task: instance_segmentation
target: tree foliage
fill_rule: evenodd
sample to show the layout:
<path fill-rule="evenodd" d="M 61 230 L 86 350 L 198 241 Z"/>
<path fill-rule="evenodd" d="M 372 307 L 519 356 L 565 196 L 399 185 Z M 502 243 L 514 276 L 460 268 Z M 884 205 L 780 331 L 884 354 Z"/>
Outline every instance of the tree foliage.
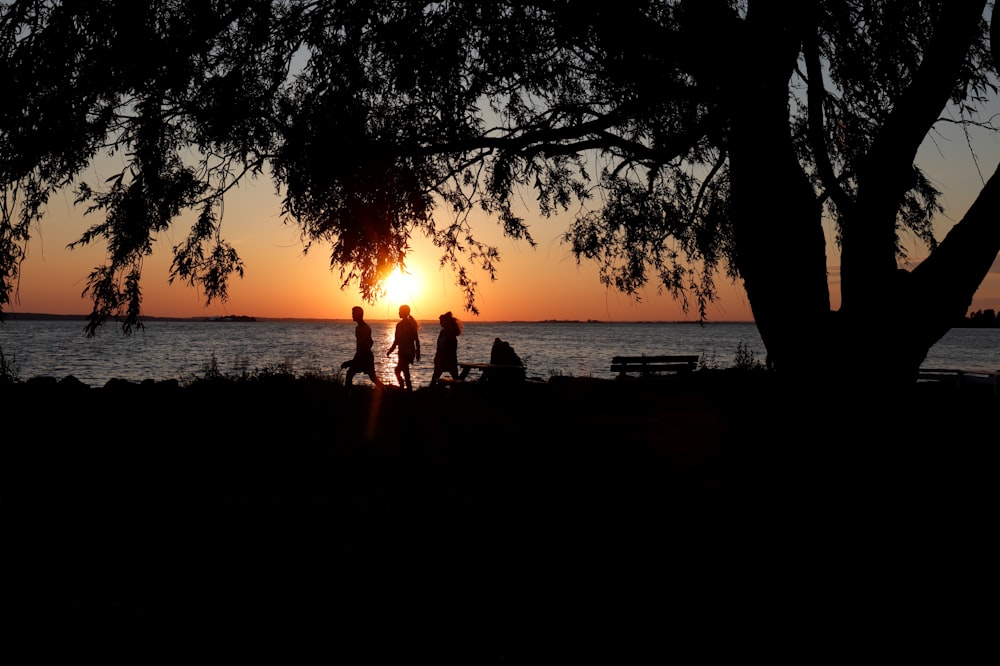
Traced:
<path fill-rule="evenodd" d="M 86 291 L 94 301 L 90 330 L 115 317 L 128 329 L 140 321 L 142 263 L 156 237 L 187 212 L 194 221 L 187 239 L 176 246 L 170 278 L 198 285 L 209 300 L 226 298 L 228 277 L 244 270 L 238 254 L 221 233 L 226 192 L 247 179 L 268 176 L 281 196 L 286 221 L 299 227 L 306 248 L 329 246 L 331 266 L 368 301 L 378 297 L 382 277 L 404 263 L 414 234 L 432 238 L 475 311 L 474 265 L 494 277 L 499 250 L 478 240 L 469 219 L 477 209 L 494 217 L 508 236 L 534 242 L 517 202 L 530 191 L 542 215 L 569 212 L 565 240 L 580 259 L 597 261 L 603 283 L 634 296 L 652 282 L 704 316 L 719 276 L 743 280 L 768 352 L 780 361 L 802 356 L 788 330 L 794 316 L 828 343 L 900 298 L 924 304 L 926 322 L 905 346 L 910 366 L 955 320 L 953 311 L 967 304 L 1000 246 L 997 232 L 984 220 L 993 188 L 986 186 L 977 214 L 945 245 L 934 234 L 942 195 L 916 162 L 918 148 L 940 121 L 983 125 L 977 114 L 996 91 L 987 38 L 988 4 L 982 0 L 810 0 L 792 4 L 745 0 L 627 0 L 611 5 L 545 0 L 531 2 L 232 0 L 94 0 L 67 2 L 37 1 L 0 3 L 0 46 L 9 102 L 0 110 L 2 208 L 0 309 L 10 301 L 30 231 L 53 192 L 71 186 L 97 220 L 77 243 L 107 242 L 108 262 L 91 274 Z M 831 313 L 822 216 L 833 219 L 842 255 L 842 312 Z M 934 260 L 903 276 L 904 235 L 922 240 Z M 83 181 L 84 168 L 100 156 L 114 156 L 123 167 L 103 184 Z M 888 351 L 901 331 L 886 330 L 881 346 Z M 941 277 L 965 258 L 960 277 Z"/>

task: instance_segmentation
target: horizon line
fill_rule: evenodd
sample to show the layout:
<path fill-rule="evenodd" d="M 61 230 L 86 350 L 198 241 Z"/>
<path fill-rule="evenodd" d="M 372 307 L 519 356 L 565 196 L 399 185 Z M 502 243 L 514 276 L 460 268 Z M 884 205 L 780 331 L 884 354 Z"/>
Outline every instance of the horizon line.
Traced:
<path fill-rule="evenodd" d="M 537 320 L 521 319 L 466 319 L 458 317 L 464 323 L 541 323 L 634 324 L 644 323 L 659 324 L 755 324 L 753 320 L 654 320 L 648 319 L 626 320 L 574 319 L 541 319 Z M 252 320 L 259 322 L 327 322 L 336 323 L 351 322 L 351 318 L 237 315 L 212 315 L 170 316 L 142 315 L 139 321 L 176 321 L 217 322 L 228 319 L 237 321 L 219 323 L 240 323 L 239 319 Z M 25 312 L 6 312 L 2 314 L 2 319 L 39 320 L 72 320 L 87 321 L 88 314 L 65 314 Z M 367 321 L 395 322 L 396 318 L 388 319 L 366 318 Z M 436 322 L 436 318 L 418 319 L 422 322 Z"/>

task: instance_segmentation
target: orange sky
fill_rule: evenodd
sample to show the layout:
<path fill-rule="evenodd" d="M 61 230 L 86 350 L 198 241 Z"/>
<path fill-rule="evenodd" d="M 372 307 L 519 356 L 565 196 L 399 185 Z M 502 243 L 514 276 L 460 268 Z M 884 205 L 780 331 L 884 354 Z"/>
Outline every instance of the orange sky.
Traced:
<path fill-rule="evenodd" d="M 205 307 L 203 298 L 194 287 L 167 284 L 171 248 L 186 237 L 187 228 L 181 223 L 159 239 L 156 253 L 143 268 L 144 315 L 177 317 L 235 315 L 273 317 L 349 319 L 352 305 L 364 305 L 369 319 L 395 319 L 399 303 L 406 301 L 418 319 L 434 319 L 447 309 L 470 321 L 476 318 L 462 310 L 464 301 L 449 272 L 437 269 L 437 250 L 418 239 L 409 265 L 416 285 L 409 293 L 389 295 L 383 302 L 365 306 L 355 290 L 340 291 L 338 275 L 329 270 L 326 248 L 316 246 L 304 257 L 296 228 L 280 223 L 280 204 L 267 180 L 247 185 L 225 204 L 224 235 L 236 248 L 246 264 L 246 276 L 230 283 L 230 301 Z M 478 274 L 480 321 L 564 319 L 615 321 L 673 321 L 698 319 L 696 310 L 686 315 L 669 296 L 658 295 L 652 286 L 639 303 L 601 286 L 594 264 L 577 265 L 569 249 L 559 241 L 569 218 L 538 219 L 530 228 L 538 247 L 503 239 L 496 224 L 485 221 L 477 227 L 482 240 L 498 244 L 502 254 L 498 282 Z M 47 215 L 30 244 L 15 302 L 7 311 L 29 313 L 84 314 L 90 311 L 90 302 L 80 297 L 90 270 L 103 262 L 103 248 L 66 249 L 93 221 L 72 205 L 71 193 L 50 202 Z M 944 202 L 952 219 L 959 219 L 982 183 L 964 140 L 938 138 L 923 151 L 924 166 L 945 192 Z M 720 300 L 709 308 L 709 321 L 752 321 L 743 289 L 719 277 Z M 1000 269 L 996 264 L 977 294 L 971 309 L 1000 309 Z M 985 135 L 975 141 L 981 173 L 988 178 L 1000 157 L 1000 139 Z M 836 308 L 839 304 L 835 250 L 829 252 L 832 297 Z M 945 218 L 939 226 L 940 238 L 950 222 Z M 919 258 L 919 248 L 911 245 L 913 258 Z"/>
<path fill-rule="evenodd" d="M 354 288 L 341 292 L 339 274 L 330 271 L 327 247 L 315 246 L 304 256 L 296 228 L 282 224 L 279 213 L 280 205 L 266 183 L 246 192 L 226 204 L 223 232 L 240 253 L 246 265 L 245 278 L 231 281 L 229 302 L 204 307 L 203 297 L 193 287 L 167 284 L 171 248 L 185 238 L 186 230 L 179 224 L 160 240 L 154 257 L 146 261 L 143 271 L 144 314 L 148 316 L 215 316 L 229 314 L 276 317 L 349 319 L 352 305 L 364 305 L 369 319 L 395 319 L 399 304 L 406 301 L 419 319 L 434 319 L 448 309 L 463 319 L 477 319 L 463 310 L 464 299 L 448 270 L 437 268 L 438 250 L 423 239 L 416 239 L 407 270 L 413 276 L 402 294 L 390 293 L 382 303 L 363 304 Z M 475 275 L 480 287 L 479 321 L 566 319 L 618 321 L 697 319 L 697 312 L 685 316 L 679 305 L 667 296 L 658 296 L 653 286 L 638 304 L 626 296 L 605 289 L 599 282 L 594 264 L 577 265 L 568 247 L 560 242 L 567 220 L 540 220 L 531 228 L 537 247 L 502 238 L 497 226 L 486 220 L 478 226 L 482 240 L 498 243 L 502 254 L 498 280 L 491 283 L 485 273 Z M 53 205 L 31 245 L 28 258 L 23 264 L 18 300 L 11 311 L 51 313 L 89 313 L 89 301 L 81 298 L 89 271 L 103 261 L 103 248 L 65 249 L 90 223 L 66 196 Z M 725 297 L 710 309 L 710 318 L 717 321 L 751 319 L 743 292 L 723 281 Z"/>

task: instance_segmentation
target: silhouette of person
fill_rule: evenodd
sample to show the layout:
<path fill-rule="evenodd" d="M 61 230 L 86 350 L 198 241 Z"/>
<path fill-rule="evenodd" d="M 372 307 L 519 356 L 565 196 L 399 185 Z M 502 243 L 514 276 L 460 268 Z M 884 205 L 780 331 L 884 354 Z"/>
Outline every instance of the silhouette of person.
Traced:
<path fill-rule="evenodd" d="M 354 376 L 359 373 L 365 373 L 378 388 L 384 386 L 376 374 L 372 349 L 373 345 L 373 340 L 371 328 L 364 320 L 364 310 L 356 305 L 352 310 L 352 318 L 357 324 L 355 331 L 356 341 L 356 349 L 354 357 L 350 360 L 343 363 L 341 367 L 347 369 L 345 384 L 350 392 Z"/>
<path fill-rule="evenodd" d="M 434 359 L 434 368 L 431 381 L 432 387 L 436 384 L 443 373 L 448 372 L 453 379 L 458 379 L 457 344 L 457 337 L 462 334 L 463 324 L 449 311 L 439 317 L 441 328 L 437 341 L 436 353 Z"/>
<path fill-rule="evenodd" d="M 397 350 L 397 362 L 394 371 L 401 388 L 412 391 L 412 386 L 410 372 L 410 367 L 414 360 L 420 361 L 419 323 L 410 315 L 410 307 L 404 304 L 400 306 L 399 311 L 400 322 L 396 323 L 394 341 L 385 356 L 391 356 L 393 350 Z"/>
<path fill-rule="evenodd" d="M 490 364 L 494 366 L 503 366 L 486 369 L 483 373 L 482 381 L 499 382 L 512 382 L 524 380 L 526 372 L 523 361 L 508 342 L 496 337 L 491 349 Z"/>

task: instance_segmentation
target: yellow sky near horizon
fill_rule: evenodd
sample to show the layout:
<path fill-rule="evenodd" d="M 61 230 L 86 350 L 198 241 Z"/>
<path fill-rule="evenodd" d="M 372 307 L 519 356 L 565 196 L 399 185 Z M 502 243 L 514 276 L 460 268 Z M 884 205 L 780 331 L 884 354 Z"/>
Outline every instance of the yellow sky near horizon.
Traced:
<path fill-rule="evenodd" d="M 464 295 L 455 285 L 451 271 L 438 265 L 439 251 L 426 239 L 416 238 L 406 271 L 412 276 L 402 285 L 402 293 L 389 293 L 379 303 L 364 304 L 354 287 L 341 292 L 339 272 L 329 269 L 328 247 L 316 245 L 305 255 L 297 228 L 281 223 L 280 204 L 263 182 L 258 193 L 244 193 L 227 202 L 222 232 L 241 254 L 246 266 L 245 278 L 232 278 L 228 302 L 205 306 L 204 298 L 196 288 L 168 281 L 171 248 L 186 237 L 184 224 L 177 224 L 159 240 L 155 253 L 143 266 L 143 314 L 147 316 L 184 317 L 243 315 L 271 318 L 349 318 L 352 305 L 363 305 L 369 319 L 395 319 L 399 304 L 406 302 L 419 319 L 433 319 L 449 309 L 463 319 L 487 321 L 536 320 L 667 321 L 697 320 L 696 304 L 688 314 L 668 295 L 658 295 L 651 285 L 638 303 L 627 296 L 605 288 L 599 283 L 597 267 L 591 263 L 577 264 L 568 247 L 560 241 L 567 221 L 558 219 L 540 220 L 531 226 L 537 247 L 503 238 L 495 224 L 485 220 L 476 227 L 482 239 L 498 244 L 501 254 L 498 277 L 494 283 L 484 271 L 471 271 L 479 286 L 478 317 L 464 310 Z M 91 223 L 67 196 L 49 206 L 46 218 L 29 246 L 29 255 L 23 265 L 16 302 L 10 312 L 61 314 L 86 314 L 90 309 L 90 300 L 81 297 L 89 271 L 104 261 L 103 247 L 65 248 Z M 748 321 L 752 319 L 742 289 L 720 282 L 721 300 L 710 306 L 709 319 L 716 321 Z"/>
<path fill-rule="evenodd" d="M 171 248 L 187 237 L 186 217 L 157 239 L 156 251 L 143 267 L 144 316 L 181 317 L 244 315 L 266 318 L 349 319 L 351 306 L 363 305 L 370 320 L 395 320 L 399 304 L 408 303 L 417 319 L 432 319 L 449 310 L 465 320 L 498 321 L 584 320 L 615 321 L 697 321 L 696 303 L 687 314 L 668 294 L 658 294 L 652 283 L 638 301 L 600 285 L 597 267 L 588 261 L 578 265 L 568 246 L 560 242 L 569 217 L 532 218 L 531 231 L 537 246 L 504 238 L 497 223 L 483 219 L 474 226 L 481 240 L 498 245 L 501 255 L 497 282 L 491 282 L 486 274 L 472 272 L 479 285 L 478 317 L 464 310 L 464 297 L 449 270 L 438 268 L 439 251 L 423 238 L 416 238 L 408 267 L 417 286 L 373 304 L 362 303 L 355 287 L 341 291 L 339 274 L 329 269 L 328 248 L 316 245 L 304 256 L 297 228 L 281 222 L 279 201 L 269 180 L 247 183 L 227 200 L 222 232 L 246 262 L 245 278 L 232 278 L 228 302 L 206 306 L 198 289 L 179 283 L 168 285 Z M 45 219 L 33 235 L 10 313 L 85 314 L 91 310 L 90 300 L 82 297 L 88 273 L 104 261 L 105 249 L 100 245 L 72 250 L 65 247 L 93 223 L 67 192 L 50 202 Z M 964 138 L 936 136 L 922 152 L 922 165 L 943 191 L 946 215 L 939 225 L 939 239 L 949 223 L 959 220 L 1000 160 L 1000 138 L 985 134 L 975 137 L 978 165 L 970 158 Z M 708 308 L 708 321 L 753 321 L 743 288 L 720 276 L 716 281 L 720 298 Z M 970 310 L 991 308 L 1000 312 L 1000 266 L 998 262 L 977 293 Z M 839 283 L 836 249 L 828 245 L 831 292 L 834 308 L 839 306 Z M 921 248 L 910 244 L 913 259 L 919 261 Z"/>

